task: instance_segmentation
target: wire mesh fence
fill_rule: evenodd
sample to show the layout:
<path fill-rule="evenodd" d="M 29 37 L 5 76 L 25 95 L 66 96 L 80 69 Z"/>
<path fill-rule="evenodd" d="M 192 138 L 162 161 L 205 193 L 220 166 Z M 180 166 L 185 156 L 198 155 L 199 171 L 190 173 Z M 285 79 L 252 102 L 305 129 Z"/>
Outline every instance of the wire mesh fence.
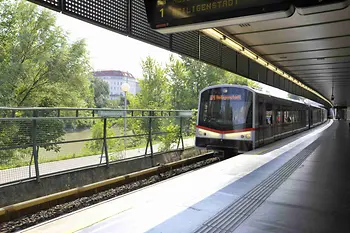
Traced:
<path fill-rule="evenodd" d="M 22 180 L 36 178 L 39 182 L 40 176 L 84 167 L 106 165 L 110 163 L 139 156 L 152 156 L 156 153 L 167 152 L 180 149 L 194 145 L 194 137 L 196 112 L 192 111 L 144 110 L 83 109 L 65 108 L 0 108 L 0 185 Z"/>

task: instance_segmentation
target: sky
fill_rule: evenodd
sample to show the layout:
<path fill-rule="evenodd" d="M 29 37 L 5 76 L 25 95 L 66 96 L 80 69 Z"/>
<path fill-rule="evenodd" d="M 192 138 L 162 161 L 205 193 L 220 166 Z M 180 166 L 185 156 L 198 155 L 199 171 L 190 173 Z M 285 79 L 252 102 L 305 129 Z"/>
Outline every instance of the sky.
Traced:
<path fill-rule="evenodd" d="M 82 21 L 62 14 L 54 12 L 57 18 L 56 23 L 69 33 L 69 40 L 74 41 L 81 39 L 85 39 L 91 60 L 91 64 L 94 70 L 118 70 L 127 71 L 134 75 L 137 78 L 142 78 L 141 60 L 150 55 L 158 61 L 164 64 L 168 61 L 170 56 L 172 53 L 168 51 L 145 43 L 131 38 Z"/>

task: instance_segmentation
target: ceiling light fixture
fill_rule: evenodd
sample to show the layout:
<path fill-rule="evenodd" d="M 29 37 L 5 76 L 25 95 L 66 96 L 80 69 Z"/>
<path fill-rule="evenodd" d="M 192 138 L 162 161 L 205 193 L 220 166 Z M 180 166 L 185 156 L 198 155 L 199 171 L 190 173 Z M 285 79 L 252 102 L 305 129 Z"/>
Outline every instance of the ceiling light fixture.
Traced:
<path fill-rule="evenodd" d="M 221 32 L 216 29 L 211 28 L 213 29 L 207 29 L 201 30 L 201 32 L 212 38 L 217 40 L 234 50 L 250 58 L 260 64 L 266 67 L 276 73 L 289 80 L 295 84 L 307 90 L 327 102 L 333 107 L 333 105 L 330 101 L 314 90 L 305 85 L 298 80 L 294 78 L 290 75 L 279 69 L 273 65 L 272 65 L 262 58 L 247 48 L 236 41 L 229 37 L 228 37 Z M 334 97 L 332 93 L 332 98 Z"/>
<path fill-rule="evenodd" d="M 257 60 L 259 57 L 257 55 L 245 48 L 244 48 L 242 52 L 241 50 L 241 53 L 254 60 Z"/>

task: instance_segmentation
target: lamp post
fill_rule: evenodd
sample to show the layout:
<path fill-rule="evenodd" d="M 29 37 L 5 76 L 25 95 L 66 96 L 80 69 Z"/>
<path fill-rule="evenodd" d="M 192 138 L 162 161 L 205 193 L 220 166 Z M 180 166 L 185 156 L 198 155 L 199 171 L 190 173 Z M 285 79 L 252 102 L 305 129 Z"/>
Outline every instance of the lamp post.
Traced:
<path fill-rule="evenodd" d="M 127 129 L 126 124 L 127 124 L 126 119 L 127 113 L 126 115 L 127 103 L 127 92 L 129 91 L 130 87 L 131 86 L 127 83 L 123 83 L 121 86 L 121 88 L 124 93 L 124 141 L 125 157 L 126 155 L 126 127 Z"/>

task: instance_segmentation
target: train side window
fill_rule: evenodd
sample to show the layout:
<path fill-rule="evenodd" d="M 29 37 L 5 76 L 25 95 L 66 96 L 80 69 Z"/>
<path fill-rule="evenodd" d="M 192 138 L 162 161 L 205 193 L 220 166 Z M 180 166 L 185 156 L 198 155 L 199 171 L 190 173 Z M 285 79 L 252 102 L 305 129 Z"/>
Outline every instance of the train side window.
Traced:
<path fill-rule="evenodd" d="M 283 111 L 283 117 L 284 123 L 288 123 L 288 112 L 287 111 Z"/>
<path fill-rule="evenodd" d="M 292 123 L 296 122 L 297 111 L 296 113 L 296 111 L 292 111 Z"/>
<path fill-rule="evenodd" d="M 281 124 L 282 122 L 282 111 L 278 110 L 276 113 L 276 122 L 277 124 Z"/>
<path fill-rule="evenodd" d="M 273 123 L 273 117 L 272 104 L 267 103 L 266 106 L 266 125 L 272 125 Z"/>
<path fill-rule="evenodd" d="M 296 122 L 300 122 L 301 119 L 300 114 L 298 109 L 296 112 L 295 110 L 295 120 Z"/>
<path fill-rule="evenodd" d="M 293 112 L 291 111 L 289 111 L 289 116 L 288 117 L 289 123 L 293 123 L 294 122 L 293 119 Z"/>
<path fill-rule="evenodd" d="M 282 112 L 284 113 L 284 123 L 292 123 L 293 122 L 292 119 L 292 112 L 290 111 L 286 111 Z"/>

